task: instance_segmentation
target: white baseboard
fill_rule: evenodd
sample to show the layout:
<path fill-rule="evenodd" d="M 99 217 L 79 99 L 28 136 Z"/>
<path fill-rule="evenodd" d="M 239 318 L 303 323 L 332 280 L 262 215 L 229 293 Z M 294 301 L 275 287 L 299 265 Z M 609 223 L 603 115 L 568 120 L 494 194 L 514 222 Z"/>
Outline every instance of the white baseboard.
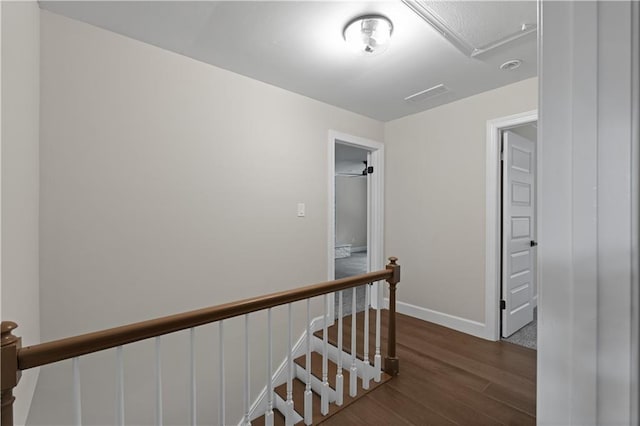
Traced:
<path fill-rule="evenodd" d="M 486 329 L 485 324 L 475 321 L 440 312 L 426 308 L 413 305 L 403 302 L 396 302 L 396 311 L 409 316 L 434 323 L 458 331 L 478 337 L 491 340 L 486 335 Z M 385 306 L 388 306 L 388 299 L 385 298 Z"/>

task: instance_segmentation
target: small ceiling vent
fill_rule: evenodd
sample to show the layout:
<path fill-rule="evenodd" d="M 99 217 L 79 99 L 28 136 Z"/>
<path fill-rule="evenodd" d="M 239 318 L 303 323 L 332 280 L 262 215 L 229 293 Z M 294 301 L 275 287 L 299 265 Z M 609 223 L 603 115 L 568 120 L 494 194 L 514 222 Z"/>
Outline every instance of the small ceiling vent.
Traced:
<path fill-rule="evenodd" d="M 409 96 L 404 99 L 406 101 L 415 103 L 419 102 L 450 92 L 449 88 L 443 84 L 438 85 L 434 86 L 425 90 L 418 92 Z"/>
<path fill-rule="evenodd" d="M 514 70 L 520 67 L 522 63 L 522 61 L 518 59 L 514 59 L 508 61 L 504 63 L 499 67 L 501 70 L 510 71 Z"/>

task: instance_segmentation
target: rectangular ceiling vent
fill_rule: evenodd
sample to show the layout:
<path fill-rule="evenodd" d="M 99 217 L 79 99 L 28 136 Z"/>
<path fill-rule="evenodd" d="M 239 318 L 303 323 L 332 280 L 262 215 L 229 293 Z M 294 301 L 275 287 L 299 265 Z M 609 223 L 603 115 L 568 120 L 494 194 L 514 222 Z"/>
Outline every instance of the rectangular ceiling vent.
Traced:
<path fill-rule="evenodd" d="M 450 92 L 449 88 L 443 84 L 438 85 L 434 86 L 425 90 L 421 91 L 404 98 L 405 101 L 410 102 L 416 103 Z"/>

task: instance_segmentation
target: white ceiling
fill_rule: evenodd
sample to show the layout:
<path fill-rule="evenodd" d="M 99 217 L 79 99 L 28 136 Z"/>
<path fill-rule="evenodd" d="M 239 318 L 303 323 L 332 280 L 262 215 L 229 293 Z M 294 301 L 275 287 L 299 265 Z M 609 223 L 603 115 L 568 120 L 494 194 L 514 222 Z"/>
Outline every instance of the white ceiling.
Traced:
<path fill-rule="evenodd" d="M 42 8 L 107 29 L 324 102 L 383 121 L 388 121 L 536 75 L 536 42 L 535 31 L 514 41 L 472 58 L 457 48 L 403 2 L 398 1 L 229 1 L 225 2 L 185 1 L 69 1 L 65 2 L 41 1 Z M 439 16 L 440 20 L 471 46 L 483 48 L 520 31 L 522 24 L 536 24 L 536 1 L 496 2 L 440 2 L 420 1 Z M 381 13 L 392 20 L 395 30 L 388 50 L 374 57 L 358 56 L 348 49 L 342 37 L 344 25 L 358 15 Z M 451 92 L 417 102 L 404 101 L 406 97 L 439 84 L 447 86 Z M 510 59 L 522 59 L 522 67 L 512 71 L 501 71 L 498 66 Z"/>

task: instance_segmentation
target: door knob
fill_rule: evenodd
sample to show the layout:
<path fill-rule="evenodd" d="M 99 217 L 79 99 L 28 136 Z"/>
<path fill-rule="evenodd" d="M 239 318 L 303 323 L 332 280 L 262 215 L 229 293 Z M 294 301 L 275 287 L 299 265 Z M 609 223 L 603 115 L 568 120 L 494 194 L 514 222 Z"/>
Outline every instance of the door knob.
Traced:
<path fill-rule="evenodd" d="M 530 242 L 530 246 L 533 247 L 537 246 L 539 244 L 536 241 L 532 240 Z"/>

